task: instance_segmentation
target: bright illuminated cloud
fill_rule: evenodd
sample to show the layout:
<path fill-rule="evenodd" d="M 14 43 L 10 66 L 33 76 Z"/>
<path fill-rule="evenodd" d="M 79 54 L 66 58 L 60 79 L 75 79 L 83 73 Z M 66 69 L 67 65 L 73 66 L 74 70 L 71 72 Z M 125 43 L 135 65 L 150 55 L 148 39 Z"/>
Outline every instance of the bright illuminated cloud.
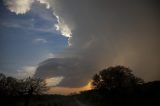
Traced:
<path fill-rule="evenodd" d="M 38 1 L 42 4 L 46 4 L 46 8 L 49 9 L 50 8 L 50 4 L 49 4 L 48 0 L 36 0 Z"/>
<path fill-rule="evenodd" d="M 71 29 L 66 25 L 68 24 L 64 24 L 66 23 L 61 19 L 60 18 L 59 16 L 56 16 L 57 20 L 58 23 L 56 24 L 55 25 L 57 31 L 60 31 L 63 36 L 68 37 L 70 38 L 72 34 Z"/>
<path fill-rule="evenodd" d="M 55 86 L 59 84 L 62 80 L 64 77 L 60 76 L 61 77 L 54 77 L 46 79 L 47 86 Z"/>
<path fill-rule="evenodd" d="M 11 12 L 13 12 L 17 14 L 24 14 L 29 11 L 30 11 L 32 4 L 34 1 L 35 0 L 3 0 L 5 4 Z"/>

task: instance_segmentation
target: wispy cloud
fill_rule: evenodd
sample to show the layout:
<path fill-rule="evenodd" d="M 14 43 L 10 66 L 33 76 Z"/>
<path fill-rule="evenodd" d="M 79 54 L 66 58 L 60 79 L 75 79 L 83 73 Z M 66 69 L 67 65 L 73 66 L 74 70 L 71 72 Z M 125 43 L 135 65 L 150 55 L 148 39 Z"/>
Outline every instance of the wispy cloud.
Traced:
<path fill-rule="evenodd" d="M 55 28 L 54 26 L 46 27 L 47 28 L 41 27 L 36 27 L 35 28 L 34 23 L 30 22 L 27 23 L 26 21 L 18 21 L 20 22 L 15 21 L 13 22 L 2 22 L 1 25 L 5 27 L 14 28 L 16 28 L 26 30 L 35 31 L 47 33 L 56 33 L 57 34 L 58 33 Z"/>
<path fill-rule="evenodd" d="M 46 39 L 42 38 L 37 38 L 32 42 L 37 43 L 47 43 L 48 41 Z"/>

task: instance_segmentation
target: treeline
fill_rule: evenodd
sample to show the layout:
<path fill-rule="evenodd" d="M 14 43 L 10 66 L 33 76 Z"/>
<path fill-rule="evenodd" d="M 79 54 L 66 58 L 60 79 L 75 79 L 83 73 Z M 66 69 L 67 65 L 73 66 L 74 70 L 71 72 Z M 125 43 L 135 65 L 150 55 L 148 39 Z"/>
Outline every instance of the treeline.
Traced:
<path fill-rule="evenodd" d="M 47 90 L 47 87 L 45 81 L 41 79 L 38 79 L 29 77 L 25 79 L 18 79 L 8 76 L 10 77 L 5 76 L 4 74 L 0 73 L 0 94 L 1 98 L 3 96 L 18 96 L 33 95 L 39 95 L 43 93 Z"/>
<path fill-rule="evenodd" d="M 133 88 L 125 88 L 108 90 L 104 89 L 95 89 L 87 91 L 84 91 L 77 95 L 74 96 L 78 98 L 78 100 L 79 100 L 83 103 L 87 105 L 94 106 L 159 106 L 160 104 L 160 81 L 155 81 L 151 82 L 148 82 L 137 86 Z"/>
<path fill-rule="evenodd" d="M 44 80 L 40 79 L 30 78 L 31 77 L 24 79 L 16 79 L 12 77 L 7 77 L 3 74 L 0 74 L 0 96 L 5 99 L 1 99 L 2 103 L 0 101 L 0 106 L 13 106 L 77 106 L 81 105 L 92 106 L 152 106 L 156 105 L 158 106 L 160 105 L 159 100 L 160 102 L 160 81 L 145 82 L 143 79 L 139 78 L 132 73 L 132 70 L 126 67 L 122 66 L 114 66 L 116 67 L 111 67 L 102 70 L 93 76 L 92 81 L 92 85 L 93 89 L 88 91 L 83 91 L 79 94 L 73 94 L 68 96 L 52 95 L 44 95 L 44 92 L 48 90 L 48 89 Z M 8 97 L 12 97 L 10 98 L 8 99 Z"/>
<path fill-rule="evenodd" d="M 93 86 L 93 90 L 88 91 L 84 91 L 82 92 L 78 95 L 76 95 L 78 99 L 87 104 L 91 106 L 136 106 L 147 106 L 160 105 L 159 100 L 160 102 L 160 81 L 145 82 L 143 79 L 136 77 L 133 73 L 132 75 L 132 70 L 123 66 L 116 66 L 114 67 L 110 67 L 101 71 L 98 73 L 94 75 L 92 84 Z"/>

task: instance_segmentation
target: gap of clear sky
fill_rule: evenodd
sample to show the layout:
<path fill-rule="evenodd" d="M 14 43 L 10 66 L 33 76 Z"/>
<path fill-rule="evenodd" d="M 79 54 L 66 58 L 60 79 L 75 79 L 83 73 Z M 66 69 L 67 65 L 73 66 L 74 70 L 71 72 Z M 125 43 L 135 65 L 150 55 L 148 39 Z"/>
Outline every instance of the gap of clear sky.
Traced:
<path fill-rule="evenodd" d="M 1 50 L 0 57 L 0 72 L 5 73 L 9 75 L 13 75 L 17 74 L 17 72 L 22 70 L 23 71 L 25 67 L 31 67 L 36 65 L 48 58 L 53 56 L 58 53 L 61 52 L 68 46 L 67 41 L 68 38 L 61 36 L 61 34 L 57 32 L 54 26 L 56 23 L 55 17 L 52 15 L 52 11 L 50 11 L 43 5 L 37 4 L 32 6 L 33 9 L 29 12 L 25 14 L 21 15 L 15 15 L 17 14 L 11 12 L 6 8 L 2 2 L 1 0 L 0 2 L 0 52 Z"/>

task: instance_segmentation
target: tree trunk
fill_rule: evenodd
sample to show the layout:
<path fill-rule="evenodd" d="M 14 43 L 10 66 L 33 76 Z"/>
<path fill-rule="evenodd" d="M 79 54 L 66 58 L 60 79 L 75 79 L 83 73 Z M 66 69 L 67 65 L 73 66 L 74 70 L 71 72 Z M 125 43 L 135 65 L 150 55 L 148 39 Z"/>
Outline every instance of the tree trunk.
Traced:
<path fill-rule="evenodd" d="M 29 106 L 29 101 L 33 93 L 33 88 L 31 87 L 32 88 L 28 91 L 28 95 L 26 95 L 26 97 L 25 101 L 24 106 Z"/>

